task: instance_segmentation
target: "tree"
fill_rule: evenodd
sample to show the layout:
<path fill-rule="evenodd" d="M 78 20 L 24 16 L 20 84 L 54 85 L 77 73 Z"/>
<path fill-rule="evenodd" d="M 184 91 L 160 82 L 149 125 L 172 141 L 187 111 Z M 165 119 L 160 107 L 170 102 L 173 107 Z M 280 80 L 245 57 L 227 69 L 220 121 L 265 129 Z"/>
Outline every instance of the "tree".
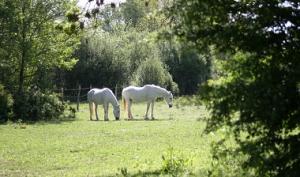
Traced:
<path fill-rule="evenodd" d="M 222 62 L 223 73 L 215 80 L 209 81 L 205 88 L 206 94 L 202 97 L 209 102 L 209 106 L 212 111 L 212 116 L 208 122 L 207 130 L 211 131 L 227 125 L 233 130 L 235 137 L 240 146 L 238 150 L 250 156 L 243 165 L 244 168 L 255 168 L 260 176 L 299 176 L 300 156 L 300 134 L 299 130 L 300 118 L 300 94 L 299 90 L 300 76 L 299 43 L 300 27 L 299 17 L 300 13 L 300 2 L 289 0 L 285 2 L 272 0 L 264 1 L 257 0 L 247 1 L 240 1 L 226 0 L 220 1 L 176 0 L 169 10 L 169 15 L 173 17 L 173 32 L 184 40 L 192 41 L 200 51 L 208 51 L 213 46 L 218 54 L 217 58 Z M 246 139 L 243 132 L 247 132 Z M 227 53 L 221 56 L 220 53 Z"/>
<path fill-rule="evenodd" d="M 129 26 L 136 27 L 142 18 L 145 17 L 145 7 L 142 1 L 132 0 L 128 0 L 127 2 L 122 5 L 123 6 L 121 9 L 124 19 L 126 26 Z"/>
<path fill-rule="evenodd" d="M 0 39 L 0 82 L 3 83 L 5 90 L 8 90 L 13 96 L 13 109 L 14 115 L 13 119 L 35 120 L 58 118 L 58 115 L 62 114 L 66 107 L 57 96 L 48 92 L 44 94 L 46 89 L 53 88 L 51 80 L 54 74 L 53 70 L 56 68 L 71 68 L 77 61 L 72 55 L 79 42 L 78 34 L 79 26 L 77 20 L 77 16 L 79 11 L 74 8 L 74 4 L 67 0 L 62 1 L 58 0 L 51 0 L 47 1 L 39 0 L 5 0 L 0 2 Z M 63 17 L 66 13 L 67 18 Z M 67 14 L 68 8 L 70 10 Z"/>
<path fill-rule="evenodd" d="M 103 32 L 99 33 L 87 33 L 85 38 L 82 38 L 82 41 L 79 50 L 77 50 L 76 55 L 78 56 L 79 60 L 73 69 L 69 71 L 65 71 L 66 75 L 65 78 L 67 86 L 72 88 L 77 87 L 78 82 L 84 87 L 89 87 L 91 83 L 95 87 L 105 87 L 114 88 L 117 84 L 122 85 L 128 82 L 128 78 L 130 77 L 129 68 L 129 63 L 128 56 L 130 51 L 126 50 L 125 46 L 130 42 L 124 38 L 124 40 L 120 40 L 119 37 L 113 34 L 109 34 L 108 32 Z"/>
<path fill-rule="evenodd" d="M 211 76 L 211 62 L 209 56 L 202 54 L 200 55 L 196 49 L 192 46 L 174 41 L 176 40 L 168 39 L 171 41 L 160 41 L 159 46 L 161 53 L 163 62 L 165 62 L 169 69 L 170 74 L 172 75 L 174 80 L 178 85 L 180 92 L 180 94 L 185 95 L 189 95 L 196 94 L 199 89 L 199 85 L 207 81 Z"/>
<path fill-rule="evenodd" d="M 1 28 L 0 35 L 1 33 L 0 57 L 1 67 L 3 67 L 4 71 L 10 73 L 10 75 L 1 72 L 1 77 L 7 86 L 21 94 L 26 86 L 32 85 L 34 81 L 39 81 L 39 74 L 45 76 L 44 73 L 55 67 L 71 67 L 77 62 L 72 56 L 74 50 L 79 41 L 77 36 L 71 33 L 67 34 L 59 28 L 60 22 L 66 11 L 71 5 L 68 5 L 69 1 L 64 1 L 52 0 L 48 1 L 38 0 L 34 1 L 28 0 L 16 0 L 10 1 L 6 0 L 1 2 L 0 12 L 4 14 L 0 18 Z M 77 27 L 70 23 L 67 28 L 75 28 Z"/>

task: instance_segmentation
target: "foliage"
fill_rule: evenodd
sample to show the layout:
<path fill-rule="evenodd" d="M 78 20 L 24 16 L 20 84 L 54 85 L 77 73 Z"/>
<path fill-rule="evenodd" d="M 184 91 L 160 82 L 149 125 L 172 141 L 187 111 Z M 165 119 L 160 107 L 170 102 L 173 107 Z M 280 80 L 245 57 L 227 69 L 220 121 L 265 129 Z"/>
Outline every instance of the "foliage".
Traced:
<path fill-rule="evenodd" d="M 129 65 L 128 56 L 130 51 L 123 49 L 118 50 L 119 47 L 126 45 L 127 40 L 122 41 L 117 37 L 108 33 L 104 32 L 105 33 L 97 33 L 93 35 L 88 36 L 82 39 L 82 42 L 79 50 L 76 52 L 80 61 L 75 65 L 73 69 L 69 71 L 65 71 L 66 75 L 66 85 L 72 88 L 77 87 L 78 82 L 84 87 L 89 87 L 91 83 L 95 87 L 104 87 L 102 86 L 113 88 L 118 84 L 123 85 L 121 84 L 126 83 L 129 77 Z"/>
<path fill-rule="evenodd" d="M 211 146 L 212 146 L 211 153 L 213 155 L 211 163 L 211 168 L 208 172 L 208 176 L 213 177 L 217 177 L 221 176 L 225 177 L 242 176 L 248 177 L 255 176 L 255 172 L 241 168 L 241 164 L 245 162 L 246 158 L 245 155 L 235 149 L 235 148 L 231 147 L 229 148 L 227 144 L 225 139 L 221 139 L 221 140 L 212 143 Z"/>
<path fill-rule="evenodd" d="M 17 96 L 19 97 L 15 97 L 14 112 L 15 116 L 13 120 L 32 121 L 38 121 L 43 120 L 47 121 L 52 120 L 57 120 L 69 118 L 75 118 L 75 110 L 64 103 L 60 100 L 59 96 L 53 93 L 47 92 L 43 92 L 40 90 L 36 88 L 32 88 L 32 89 L 27 90 L 21 95 Z"/>
<path fill-rule="evenodd" d="M 155 43 L 155 34 L 150 34 L 143 32 L 138 32 L 132 29 L 131 31 L 125 32 L 120 31 L 112 33 L 108 32 L 102 32 L 88 33 L 89 35 L 83 39 L 79 50 L 76 52 L 78 56 L 79 61 L 71 71 L 66 71 L 66 84 L 70 87 L 76 87 L 78 83 L 85 87 L 89 87 L 91 83 L 95 87 L 107 87 L 114 88 L 117 84 L 122 86 L 128 84 L 132 81 L 139 85 L 142 85 L 146 83 L 158 84 L 178 92 L 177 84 L 173 82 L 172 77 L 168 72 L 161 61 L 158 47 Z M 137 72 L 141 76 L 142 69 L 141 67 L 153 68 L 153 65 L 156 70 L 152 73 L 159 77 L 148 78 L 148 80 L 144 82 L 140 76 L 138 79 Z M 148 67 L 146 63 L 150 63 L 149 59 L 153 57 L 154 63 Z"/>
<path fill-rule="evenodd" d="M 162 155 L 162 161 L 163 159 L 162 169 L 161 169 L 163 173 L 169 174 L 174 177 L 179 176 L 183 176 L 187 175 L 192 172 L 191 171 L 192 164 L 192 160 L 183 156 L 179 156 L 175 153 L 173 148 L 170 148 L 165 155 Z"/>
<path fill-rule="evenodd" d="M 122 8 L 121 9 L 125 23 L 129 26 L 136 27 L 141 19 L 145 16 L 146 16 L 145 8 L 144 3 L 143 1 L 135 0 L 129 0 L 125 3 L 124 3 Z"/>
<path fill-rule="evenodd" d="M 211 76 L 211 57 L 207 54 L 198 54 L 198 52 L 193 46 L 179 43 L 174 40 L 168 39 L 170 40 L 162 40 L 159 44 L 163 62 L 165 62 L 169 69 L 170 74 L 172 75 L 174 80 L 178 85 L 181 95 L 189 95 L 197 93 L 199 89 L 199 85 L 203 83 L 208 80 Z"/>
<path fill-rule="evenodd" d="M 62 76 L 63 80 L 62 82 L 68 87 L 76 87 L 79 83 L 84 87 L 88 87 L 92 85 L 95 87 L 108 87 L 113 88 L 117 85 L 126 86 L 133 80 L 135 80 L 135 74 L 139 66 L 149 58 L 156 58 L 161 60 L 160 52 L 157 44 L 156 43 L 157 31 L 158 18 L 156 18 L 157 13 L 152 13 L 157 6 L 155 1 L 151 1 L 146 7 L 145 2 L 134 0 L 130 0 L 123 4 L 121 4 L 118 10 L 105 6 L 97 13 L 96 18 L 91 19 L 91 26 L 98 24 L 97 28 L 87 28 L 85 37 L 81 41 L 80 49 L 76 53 L 79 59 L 79 61 L 71 71 L 60 71 L 59 77 Z M 178 90 L 176 85 L 171 79 L 170 74 L 164 73 L 167 74 L 164 85 L 175 90 Z"/>
<path fill-rule="evenodd" d="M 1 83 L 0 85 L 0 123 L 5 122 L 12 117 L 12 112 L 13 100 L 12 95 L 5 90 L 3 85 Z"/>
<path fill-rule="evenodd" d="M 292 1 L 261 1 L 257 0 L 249 1 L 237 1 L 229 0 L 219 1 L 175 0 L 169 15 L 174 16 L 174 32 L 184 40 L 192 41 L 200 51 L 207 51 L 213 44 L 219 54 L 225 52 L 227 56 L 218 55 L 217 59 L 222 61 L 222 70 L 220 77 L 213 81 L 209 81 L 205 87 L 203 96 L 212 111 L 212 116 L 208 123 L 207 131 L 215 130 L 225 125 L 229 125 L 235 133 L 235 137 L 241 146 L 238 150 L 250 156 L 241 166 L 247 169 L 253 168 L 258 171 L 258 176 L 295 176 L 299 175 L 300 155 L 299 145 L 300 133 L 299 129 L 300 119 L 300 97 L 298 85 L 300 76 L 299 44 L 300 24 L 298 18 L 300 11 L 298 2 Z M 247 138 L 243 137 L 243 132 L 247 132 Z"/>
<path fill-rule="evenodd" d="M 17 91 L 20 95 L 24 88 L 31 85 L 34 83 L 42 87 L 43 82 L 39 83 L 41 76 L 51 76 L 51 74 L 43 75 L 46 73 L 50 73 L 54 67 L 63 68 L 71 68 L 77 61 L 71 56 L 78 43 L 78 37 L 74 34 L 71 33 L 67 34 L 58 27 L 59 25 L 63 25 L 62 19 L 64 14 L 69 6 L 67 0 L 62 1 L 54 0 L 47 1 L 39 0 L 35 1 L 27 0 L 6 0 L 1 2 L 0 12 L 2 13 L 0 18 L 1 28 L 0 34 L 1 38 L 0 51 L 0 66 L 1 70 L 0 74 L 0 78 L 3 84 L 13 91 L 14 95 Z M 48 82 L 52 79 L 49 77 Z M 69 25 L 71 28 L 72 24 Z"/>
<path fill-rule="evenodd" d="M 161 86 L 169 89 L 176 92 L 178 88 L 177 89 L 177 84 L 173 82 L 172 76 L 169 73 L 164 67 L 162 62 L 158 59 L 155 58 L 151 59 L 147 59 L 143 62 L 140 65 L 137 70 L 135 74 L 135 78 L 133 82 L 138 85 L 141 86 L 148 84 L 153 84 Z"/>
<path fill-rule="evenodd" d="M 159 11 L 161 2 L 153 0 L 147 2 L 135 0 L 129 0 L 114 9 L 109 6 L 104 6 L 95 14 L 94 18 L 88 18 L 89 23 L 85 29 L 85 35 L 81 40 L 80 48 L 75 54 L 80 60 L 71 71 L 60 70 L 58 75 L 60 84 L 70 88 L 76 87 L 79 83 L 84 87 L 88 87 L 92 85 L 96 87 L 108 87 L 113 88 L 117 85 L 122 86 L 128 85 L 131 81 L 138 82 L 135 75 L 139 67 L 148 59 L 154 58 L 163 63 L 163 67 L 170 73 L 165 72 L 165 78 L 162 85 L 182 94 L 194 94 L 198 89 L 198 85 L 207 80 L 210 76 L 210 61 L 207 56 L 198 54 L 196 50 L 189 45 L 183 44 L 175 40 L 161 40 L 159 33 L 165 30 L 166 26 L 166 19 L 163 13 Z M 161 83 L 161 80 L 157 80 L 150 83 Z"/>
<path fill-rule="evenodd" d="M 77 29 L 75 20 L 70 19 L 72 15 L 70 12 L 78 13 L 78 9 L 73 8 L 75 4 L 67 0 L 62 1 L 58 0 L 51 0 L 47 1 L 39 0 L 34 1 L 28 0 L 5 0 L 0 2 L 0 19 L 1 27 L 0 34 L 1 38 L 0 49 L 0 81 L 4 84 L 5 88 L 11 92 L 15 100 L 14 105 L 14 112 L 17 117 L 26 120 L 46 120 L 60 117 L 58 115 L 63 112 L 64 108 L 61 104 L 49 97 L 44 96 L 40 92 L 34 93 L 27 92 L 25 88 L 36 85 L 43 90 L 53 88 L 54 71 L 58 68 L 63 68 L 70 69 L 77 61 L 72 55 L 78 43 Z M 35 94 L 45 100 L 39 101 Z M 73 30 L 67 32 L 63 30 L 68 28 Z M 64 19 L 64 14 L 66 14 L 68 19 Z M 40 104 L 45 107 L 39 107 Z M 54 108 L 56 110 L 47 110 Z M 31 100 L 32 103 L 26 102 Z M 38 116 L 46 116 L 44 117 L 36 117 Z"/>

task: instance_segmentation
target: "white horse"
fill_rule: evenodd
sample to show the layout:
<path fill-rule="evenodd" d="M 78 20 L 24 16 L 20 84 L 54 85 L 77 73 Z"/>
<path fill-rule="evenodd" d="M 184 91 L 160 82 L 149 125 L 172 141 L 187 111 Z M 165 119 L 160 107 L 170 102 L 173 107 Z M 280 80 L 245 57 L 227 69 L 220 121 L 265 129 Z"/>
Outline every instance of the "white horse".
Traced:
<path fill-rule="evenodd" d="M 151 104 L 151 118 L 154 119 L 153 111 L 155 99 L 159 97 L 164 98 L 170 109 L 172 106 L 173 96 L 171 92 L 165 89 L 155 85 L 146 85 L 142 87 L 140 87 L 130 86 L 123 89 L 122 94 L 123 101 L 125 111 L 127 107 L 128 117 L 129 119 L 133 119 L 131 108 L 132 102 L 147 102 L 147 108 L 145 116 L 146 121 L 148 118 L 148 111 Z"/>
<path fill-rule="evenodd" d="M 90 120 L 92 120 L 94 108 L 95 109 L 96 117 L 97 121 L 98 119 L 97 108 L 98 104 L 102 104 L 104 109 L 104 120 L 107 121 L 108 121 L 108 113 L 109 103 L 111 103 L 113 107 L 113 113 L 115 117 L 116 120 L 119 120 L 120 116 L 120 107 L 118 102 L 115 96 L 111 90 L 107 88 L 99 89 L 95 89 L 92 89 L 88 92 L 87 97 L 89 103 L 90 113 Z"/>

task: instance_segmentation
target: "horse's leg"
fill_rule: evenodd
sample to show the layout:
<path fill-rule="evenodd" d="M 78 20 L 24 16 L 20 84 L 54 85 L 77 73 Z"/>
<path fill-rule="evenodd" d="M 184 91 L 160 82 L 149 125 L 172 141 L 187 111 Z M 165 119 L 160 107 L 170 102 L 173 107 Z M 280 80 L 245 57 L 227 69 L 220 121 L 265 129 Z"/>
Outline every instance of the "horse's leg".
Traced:
<path fill-rule="evenodd" d="M 108 121 L 109 120 L 108 116 L 109 104 L 107 102 L 106 107 L 106 120 Z"/>
<path fill-rule="evenodd" d="M 154 121 L 154 116 L 153 112 L 155 100 L 154 99 L 151 103 L 151 119 L 153 119 Z"/>
<path fill-rule="evenodd" d="M 129 119 L 133 119 L 132 113 L 131 110 L 132 101 L 129 99 L 128 104 L 128 117 Z"/>
<path fill-rule="evenodd" d="M 148 113 L 151 102 L 147 102 L 147 108 L 145 116 L 145 120 L 148 120 Z"/>
<path fill-rule="evenodd" d="M 94 110 L 94 103 L 93 102 L 89 102 L 90 115 L 90 119 L 92 122 L 92 118 Z"/>
<path fill-rule="evenodd" d="M 95 103 L 95 108 L 96 120 L 98 121 L 99 120 L 98 117 L 97 109 L 98 105 L 96 104 Z"/>
<path fill-rule="evenodd" d="M 108 121 L 108 103 L 104 103 L 103 105 L 104 111 L 104 120 L 107 121 Z"/>
<path fill-rule="evenodd" d="M 128 120 L 130 118 L 129 109 L 129 99 L 126 99 L 125 97 L 125 111 L 127 111 Z"/>

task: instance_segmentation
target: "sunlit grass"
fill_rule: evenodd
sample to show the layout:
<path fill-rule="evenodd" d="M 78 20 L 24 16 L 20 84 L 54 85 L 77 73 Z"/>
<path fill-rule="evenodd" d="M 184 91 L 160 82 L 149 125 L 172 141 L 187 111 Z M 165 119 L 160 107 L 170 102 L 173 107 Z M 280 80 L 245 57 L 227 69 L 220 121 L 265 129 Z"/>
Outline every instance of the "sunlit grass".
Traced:
<path fill-rule="evenodd" d="M 205 176 L 211 160 L 210 149 L 210 143 L 214 140 L 219 139 L 219 135 L 207 135 L 203 134 L 207 112 L 203 106 L 182 106 L 175 100 L 175 106 L 171 109 L 163 102 L 159 102 L 155 104 L 155 114 L 156 120 L 152 121 L 147 121 L 143 120 L 146 104 L 134 104 L 133 109 L 134 121 L 130 121 L 124 120 L 124 111 L 121 112 L 121 121 L 115 121 L 112 114 L 112 107 L 110 107 L 109 114 L 110 121 L 107 122 L 103 121 L 103 110 L 101 106 L 99 109 L 99 115 L 100 121 L 89 121 L 89 112 L 87 103 L 80 105 L 80 110 L 75 121 L 57 122 L 40 122 L 35 124 L 25 125 L 21 125 L 10 123 L 6 125 L 0 125 L 0 176 L 109 176 L 113 176 L 120 172 L 120 168 L 126 168 L 129 174 L 135 174 L 140 171 L 144 171 L 150 173 L 161 170 L 162 162 L 162 154 L 172 147 L 183 155 L 192 159 L 194 172 L 200 172 Z"/>

